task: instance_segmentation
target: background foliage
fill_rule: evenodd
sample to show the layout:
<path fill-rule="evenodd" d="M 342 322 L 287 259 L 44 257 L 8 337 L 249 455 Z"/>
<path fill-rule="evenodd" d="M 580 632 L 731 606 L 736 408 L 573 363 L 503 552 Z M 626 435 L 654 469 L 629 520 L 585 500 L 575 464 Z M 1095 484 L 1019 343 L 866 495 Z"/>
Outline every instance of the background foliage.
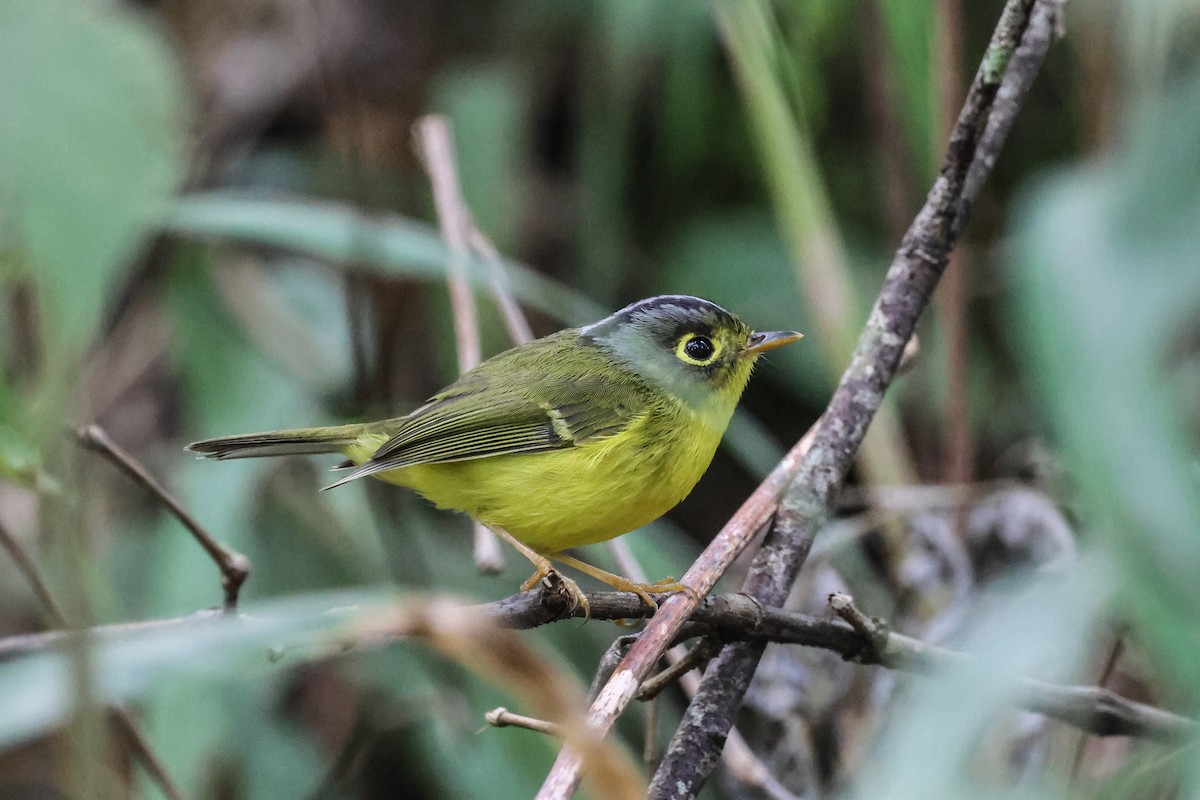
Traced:
<path fill-rule="evenodd" d="M 408 129 L 418 115 L 436 110 L 454 123 L 466 201 L 506 257 L 513 287 L 539 334 L 593 319 L 635 298 L 668 291 L 703 294 L 762 328 L 799 327 L 810 337 L 760 369 L 713 468 L 685 504 L 630 542 L 650 575 L 677 574 L 819 412 L 844 363 L 884 267 L 931 179 L 947 125 L 1002 4 L 817 0 L 763 3 L 336 0 L 162 0 L 138 3 L 0 0 L 0 522 L 39 563 L 72 625 L 183 616 L 220 602 L 215 570 L 173 519 L 97 457 L 78 451 L 65 428 L 94 419 L 169 484 L 206 527 L 254 562 L 245 608 L 267 622 L 234 632 L 189 628 L 0 663 L 0 797 L 158 796 L 85 710 L 96 697 L 132 700 L 146 737 L 188 798 L 353 797 L 531 797 L 546 772 L 555 744 L 531 732 L 480 730 L 482 713 L 514 697 L 418 645 L 322 661 L 310 645 L 345 617 L 322 611 L 381 601 L 396 587 L 493 599 L 509 594 L 525 573 L 515 558 L 499 578 L 474 573 L 467 523 L 377 484 L 317 495 L 325 466 L 314 461 L 198 463 L 180 450 L 187 441 L 209 435 L 402 414 L 455 375 L 442 246 Z M 741 724 L 771 772 L 797 795 L 1200 797 L 1195 748 L 1095 739 L 1009 708 L 1005 669 L 1078 684 L 1102 679 L 1124 694 L 1196 716 L 1200 554 L 1196 448 L 1200 424 L 1200 178 L 1200 65 L 1196 60 L 1197 5 L 1165 0 L 1128 6 L 1076 0 L 961 248 L 962 291 L 947 290 L 921 329 L 922 353 L 873 429 L 856 476 L 862 487 L 970 482 L 973 490 L 847 492 L 844 515 L 824 533 L 793 602 L 811 612 L 836 588 L 907 633 L 986 654 L 987 672 L 969 665 L 930 682 L 844 664 L 823 654 L 771 648 Z M 586 682 L 615 629 L 592 622 L 523 635 Z M 48 619 L 20 572 L 0 557 L 0 634 L 38 630 Z M 486 354 L 507 346 L 497 314 L 483 301 Z M 657 738 L 670 735 L 684 699 L 660 699 Z M 705 790 L 711 798 L 759 796 L 727 776 Z M 639 748 L 641 710 L 620 731 Z M 1120 657 L 1100 675 L 1116 640 Z"/>

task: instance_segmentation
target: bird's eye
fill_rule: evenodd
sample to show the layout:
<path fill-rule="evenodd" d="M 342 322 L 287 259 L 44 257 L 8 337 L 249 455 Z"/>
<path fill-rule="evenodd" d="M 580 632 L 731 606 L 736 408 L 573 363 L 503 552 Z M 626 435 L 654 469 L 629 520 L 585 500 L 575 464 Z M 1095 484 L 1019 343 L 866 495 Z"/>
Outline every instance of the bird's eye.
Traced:
<path fill-rule="evenodd" d="M 713 354 L 714 350 L 712 343 L 708 338 L 699 336 L 689 340 L 685 346 L 685 351 L 689 356 L 698 361 L 705 361 Z"/>
<path fill-rule="evenodd" d="M 681 340 L 677 354 L 684 361 L 697 366 L 705 366 L 713 361 L 717 352 L 717 348 L 709 337 L 698 335 L 690 334 Z"/>

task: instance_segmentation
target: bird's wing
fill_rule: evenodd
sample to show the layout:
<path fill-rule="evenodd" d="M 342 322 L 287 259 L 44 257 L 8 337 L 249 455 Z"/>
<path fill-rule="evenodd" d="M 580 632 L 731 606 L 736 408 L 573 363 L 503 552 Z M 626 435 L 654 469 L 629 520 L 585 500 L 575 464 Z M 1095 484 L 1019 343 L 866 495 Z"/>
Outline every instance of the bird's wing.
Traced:
<path fill-rule="evenodd" d="M 412 465 L 466 460 L 506 454 L 529 453 L 573 447 L 589 439 L 619 433 L 647 408 L 640 385 L 628 380 L 613 380 L 611 366 L 599 374 L 586 363 L 597 354 L 572 352 L 572 369 L 556 370 L 553 361 L 513 357 L 504 368 L 470 372 L 404 419 L 400 427 L 365 463 L 330 487 L 373 474 Z"/>

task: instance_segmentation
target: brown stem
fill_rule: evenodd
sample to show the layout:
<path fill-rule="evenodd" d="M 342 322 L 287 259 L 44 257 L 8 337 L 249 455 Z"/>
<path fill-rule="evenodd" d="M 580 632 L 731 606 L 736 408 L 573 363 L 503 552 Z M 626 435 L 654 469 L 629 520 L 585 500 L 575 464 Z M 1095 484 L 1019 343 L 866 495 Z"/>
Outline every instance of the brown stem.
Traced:
<path fill-rule="evenodd" d="M 681 632 L 679 640 L 708 635 L 725 642 L 776 643 L 814 647 L 832 651 L 853 662 L 926 675 L 970 657 L 899 634 L 854 609 L 857 626 L 825 616 L 815 616 L 764 606 L 742 593 L 709 597 L 696 610 L 688 627 Z M 1090 686 L 1062 686 L 1027 678 L 1018 681 L 1020 692 L 1014 702 L 1099 736 L 1135 736 L 1176 743 L 1200 735 L 1200 722 L 1168 711 L 1124 698 L 1109 690 Z M 569 610 L 567 601 L 548 590 L 536 589 L 468 609 L 468 618 L 484 617 L 493 628 L 526 629 L 583 616 L 581 609 Z M 85 632 L 102 647 L 107 641 L 134 636 L 144 631 L 197 623 L 225 624 L 230 616 L 212 610 L 183 617 L 91 627 Z M 642 599 L 634 593 L 597 592 L 588 594 L 591 620 L 634 619 L 647 613 Z M 58 631 L 0 638 L 0 659 L 65 648 L 72 633 Z M 397 641 L 397 636 L 371 631 L 310 651 L 323 656 L 341 655 L 351 648 L 381 646 Z M 609 663 L 614 665 L 633 637 L 625 636 L 613 641 Z M 854 606 L 846 599 L 841 613 Z"/>
<path fill-rule="evenodd" d="M 714 640 L 705 637 L 695 646 L 686 652 L 684 656 L 663 670 L 644 681 L 638 695 L 638 699 L 644 701 L 654 699 L 659 693 L 693 669 L 701 668 L 719 651 L 719 644 Z"/>
<path fill-rule="evenodd" d="M 514 713 L 503 707 L 498 707 L 485 714 L 485 720 L 490 725 L 497 728 L 510 727 L 518 727 L 553 736 L 557 738 L 563 738 L 563 732 L 561 726 L 548 721 Z"/>
<path fill-rule="evenodd" d="M 1096 684 L 1098 688 L 1104 689 L 1116 668 L 1125 648 L 1125 630 L 1117 630 L 1107 653 Z M 1088 731 L 1081 731 L 1076 744 L 1068 773 L 1068 785 L 1073 785 L 1077 779 L 1087 748 L 1088 741 L 1090 737 Z"/>
<path fill-rule="evenodd" d="M 470 258 L 469 238 L 471 227 L 468 210 L 461 193 L 452 132 L 448 121 L 442 116 L 430 115 L 418 119 L 413 127 L 414 145 L 431 183 L 439 226 L 450 254 L 446 267 L 454 325 L 457 357 L 460 375 L 474 368 L 481 362 L 481 347 L 475 301 L 467 276 L 467 265 Z M 473 555 L 477 570 L 483 574 L 496 574 L 503 571 L 505 564 L 504 554 L 495 535 L 479 522 L 473 525 L 474 534 Z"/>
<path fill-rule="evenodd" d="M 182 800 L 182 794 L 171 779 L 153 749 L 142 734 L 134 720 L 125 709 L 115 706 L 108 707 L 110 723 L 119 735 L 133 757 L 142 767 L 150 778 L 170 800 Z M 67 621 L 65 616 L 33 560 L 10 532 L 0 524 L 0 543 L 29 583 L 47 612 L 58 627 L 65 627 Z M 64 640 L 69 633 L 60 632 Z"/>
<path fill-rule="evenodd" d="M 33 560 L 16 539 L 4 526 L 0 523 L 0 543 L 30 585 L 38 599 L 56 626 L 66 627 L 66 616 L 39 572 Z"/>
<path fill-rule="evenodd" d="M 247 557 L 227 547 L 215 538 L 133 457 L 113 441 L 99 425 L 89 424 L 80 427 L 77 431 L 78 440 L 87 448 L 103 455 L 134 481 L 153 494 L 192 535 L 219 568 L 224 596 L 224 607 L 227 612 L 236 610 L 240 589 L 249 574 L 251 566 Z"/>
<path fill-rule="evenodd" d="M 775 523 L 754 561 L 743 590 L 767 605 L 781 605 L 805 560 L 815 535 L 831 514 L 836 494 L 896 373 L 905 346 L 933 292 L 962 229 L 1058 27 L 1059 0 L 1008 0 L 953 130 L 942 167 L 924 205 L 901 242 L 851 360 L 818 425 L 814 443 L 779 508 Z M 651 799 L 698 793 L 714 768 L 725 733 L 729 730 L 762 653 L 761 643 L 729 644 L 709 667 L 701 691 L 694 697 L 651 785 Z M 578 760 L 567 752 L 553 768 L 538 800 L 564 800 L 579 782 Z"/>

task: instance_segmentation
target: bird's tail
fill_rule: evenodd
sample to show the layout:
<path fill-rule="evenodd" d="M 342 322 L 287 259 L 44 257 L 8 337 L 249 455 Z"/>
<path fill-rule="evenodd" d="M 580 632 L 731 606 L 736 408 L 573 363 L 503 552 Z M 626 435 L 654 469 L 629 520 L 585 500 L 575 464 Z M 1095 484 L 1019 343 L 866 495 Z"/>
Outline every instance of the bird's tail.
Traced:
<path fill-rule="evenodd" d="M 345 446 L 355 443 L 367 427 L 359 423 L 349 425 L 265 432 L 222 437 L 195 442 L 188 445 L 187 449 L 209 458 L 221 460 L 226 459 L 340 452 Z"/>

